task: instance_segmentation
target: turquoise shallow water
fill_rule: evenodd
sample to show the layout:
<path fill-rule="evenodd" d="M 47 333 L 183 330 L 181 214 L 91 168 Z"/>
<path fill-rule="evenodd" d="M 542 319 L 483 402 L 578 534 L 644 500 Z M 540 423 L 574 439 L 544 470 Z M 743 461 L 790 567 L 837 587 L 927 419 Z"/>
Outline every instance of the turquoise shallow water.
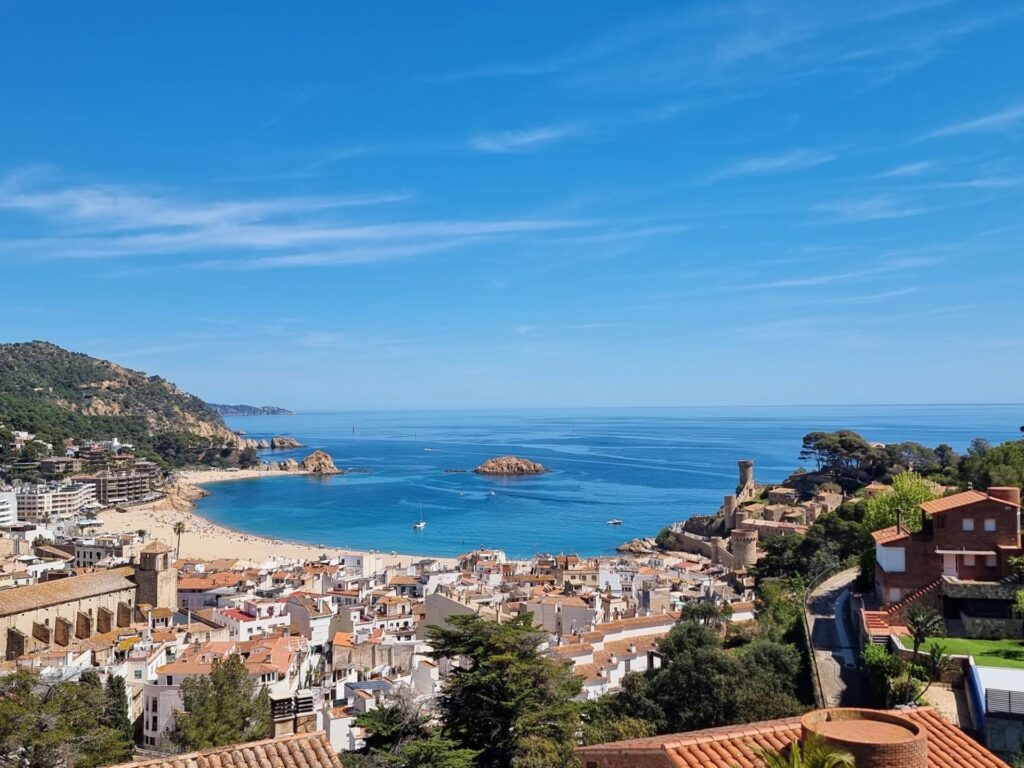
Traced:
<path fill-rule="evenodd" d="M 753 458 L 759 481 L 779 481 L 797 467 L 801 437 L 809 431 L 854 428 L 874 442 L 915 440 L 932 446 L 945 441 L 962 451 L 973 437 L 983 436 L 994 442 L 1017 438 L 1024 419 L 1024 405 L 981 406 L 732 408 L 310 413 L 287 417 L 234 417 L 226 421 L 256 438 L 292 434 L 306 445 L 298 450 L 261 452 L 275 459 L 303 456 L 316 447 L 329 452 L 340 467 L 369 470 L 329 478 L 287 477 L 210 484 L 211 495 L 201 500 L 198 512 L 213 521 L 257 534 L 324 545 L 451 556 L 480 545 L 502 548 L 515 557 L 542 552 L 610 553 L 623 540 L 656 533 L 662 526 L 694 514 L 714 511 L 736 481 L 736 460 Z M 444 472 L 448 469 L 471 469 L 486 459 L 501 454 L 522 455 L 551 468 L 547 475 L 502 479 Z M 421 508 L 428 525 L 422 532 L 412 529 Z M 607 526 L 610 517 L 624 520 L 620 527 Z"/>

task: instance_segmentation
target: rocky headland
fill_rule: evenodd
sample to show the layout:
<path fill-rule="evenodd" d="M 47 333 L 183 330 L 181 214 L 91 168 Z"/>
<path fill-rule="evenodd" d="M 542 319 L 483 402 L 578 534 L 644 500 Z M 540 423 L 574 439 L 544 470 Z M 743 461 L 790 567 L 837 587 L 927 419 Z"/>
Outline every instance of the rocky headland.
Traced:
<path fill-rule="evenodd" d="M 473 470 L 476 474 L 497 475 L 524 475 L 541 474 L 549 471 L 543 465 L 526 459 L 514 456 L 502 456 L 489 459 Z"/>
<path fill-rule="evenodd" d="M 650 554 L 657 550 L 658 546 L 654 538 L 646 537 L 644 538 L 638 538 L 620 545 L 616 550 L 622 553 L 639 555 L 646 554 Z"/>

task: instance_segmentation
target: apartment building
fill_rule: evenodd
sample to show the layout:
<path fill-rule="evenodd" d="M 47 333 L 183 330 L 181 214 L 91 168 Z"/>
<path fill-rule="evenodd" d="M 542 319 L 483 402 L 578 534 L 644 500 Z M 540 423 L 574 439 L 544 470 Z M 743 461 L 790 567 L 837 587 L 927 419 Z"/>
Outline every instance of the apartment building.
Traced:
<path fill-rule="evenodd" d="M 137 501 L 146 497 L 151 492 L 151 480 L 148 474 L 132 470 L 102 470 L 89 477 L 81 478 L 81 482 L 92 485 L 95 489 L 95 497 L 102 504 L 107 505 Z"/>
<path fill-rule="evenodd" d="M 75 514 L 96 501 L 95 488 L 91 484 L 75 482 L 76 483 L 24 485 L 17 487 L 15 491 L 17 502 L 17 517 L 23 521 L 37 523 L 62 515 Z"/>

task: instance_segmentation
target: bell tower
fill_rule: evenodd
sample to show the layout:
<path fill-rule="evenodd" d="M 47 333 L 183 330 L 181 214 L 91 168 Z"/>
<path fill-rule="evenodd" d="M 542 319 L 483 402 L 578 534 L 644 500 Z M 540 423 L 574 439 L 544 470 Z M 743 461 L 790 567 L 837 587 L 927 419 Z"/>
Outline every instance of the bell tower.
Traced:
<path fill-rule="evenodd" d="M 137 586 L 136 605 L 147 604 L 154 608 L 167 608 L 173 611 L 177 609 L 177 570 L 171 565 L 170 554 L 174 549 L 160 541 L 153 541 L 140 551 L 139 560 L 135 575 Z"/>

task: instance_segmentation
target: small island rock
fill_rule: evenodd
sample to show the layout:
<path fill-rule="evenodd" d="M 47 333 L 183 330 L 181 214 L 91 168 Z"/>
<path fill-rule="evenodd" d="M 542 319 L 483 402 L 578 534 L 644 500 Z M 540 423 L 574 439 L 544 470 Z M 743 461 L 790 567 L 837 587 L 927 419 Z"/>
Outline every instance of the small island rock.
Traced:
<path fill-rule="evenodd" d="M 289 436 L 274 436 L 270 442 L 270 447 L 273 449 L 284 449 L 301 447 L 301 443 L 293 437 Z"/>
<path fill-rule="evenodd" d="M 539 474 L 546 472 L 546 468 L 540 464 L 523 458 L 512 456 L 503 456 L 490 459 L 474 469 L 477 474 L 505 475 L 516 475 Z"/>
<path fill-rule="evenodd" d="M 316 450 L 304 459 L 299 465 L 301 469 L 312 474 L 341 474 L 342 472 L 335 465 L 331 457 L 325 452 L 320 450 Z"/>

